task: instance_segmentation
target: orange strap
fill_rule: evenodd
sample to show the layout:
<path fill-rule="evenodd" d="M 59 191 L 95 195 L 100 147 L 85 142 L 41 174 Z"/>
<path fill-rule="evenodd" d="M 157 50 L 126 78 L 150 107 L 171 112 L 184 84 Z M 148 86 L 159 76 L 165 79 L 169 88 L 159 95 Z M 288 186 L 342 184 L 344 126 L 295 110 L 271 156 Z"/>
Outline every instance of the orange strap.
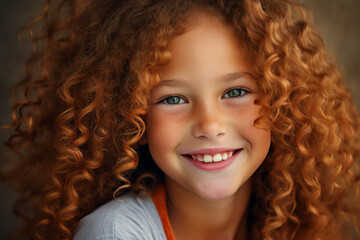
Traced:
<path fill-rule="evenodd" d="M 160 184 L 152 195 L 152 201 L 153 201 L 161 220 L 165 233 L 167 240 L 175 240 L 175 239 L 170 222 L 167 211 L 166 203 L 166 199 L 165 188 L 164 184 Z"/>

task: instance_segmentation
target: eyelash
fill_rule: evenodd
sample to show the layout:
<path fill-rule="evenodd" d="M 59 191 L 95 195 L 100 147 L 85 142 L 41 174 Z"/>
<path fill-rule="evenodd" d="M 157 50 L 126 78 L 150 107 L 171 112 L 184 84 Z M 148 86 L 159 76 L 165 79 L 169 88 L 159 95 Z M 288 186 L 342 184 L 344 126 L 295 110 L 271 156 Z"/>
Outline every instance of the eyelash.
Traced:
<path fill-rule="evenodd" d="M 242 97 L 247 94 L 251 92 L 243 88 L 233 88 L 228 90 L 227 90 L 225 94 L 224 94 L 222 98 L 235 98 Z M 229 94 L 229 92 L 233 91 L 235 90 L 239 91 L 240 94 L 237 96 L 230 97 L 228 94 Z M 224 97 L 227 95 L 228 95 L 228 97 Z"/>
<path fill-rule="evenodd" d="M 234 88 L 226 91 L 222 98 L 238 98 L 242 97 L 248 93 L 249 93 L 249 91 L 245 89 L 241 88 Z M 158 103 L 160 103 L 172 105 L 182 104 L 187 102 L 184 98 L 184 97 L 179 96 L 176 95 L 172 96 L 168 96 L 159 101 Z M 239 91 L 239 95 L 237 96 L 232 96 L 234 97 L 229 96 L 229 91 L 230 92 L 235 90 Z M 171 99 L 175 99 L 177 100 L 176 103 L 170 103 L 169 100 Z M 226 96 L 227 94 L 228 96 Z"/>
<path fill-rule="evenodd" d="M 175 96 L 168 96 L 159 101 L 158 103 L 160 103 L 172 105 L 181 104 L 186 103 L 186 99 L 185 101 L 183 97 L 174 95 Z M 181 102 L 179 103 L 171 103 L 167 102 L 171 99 L 177 99 Z"/>

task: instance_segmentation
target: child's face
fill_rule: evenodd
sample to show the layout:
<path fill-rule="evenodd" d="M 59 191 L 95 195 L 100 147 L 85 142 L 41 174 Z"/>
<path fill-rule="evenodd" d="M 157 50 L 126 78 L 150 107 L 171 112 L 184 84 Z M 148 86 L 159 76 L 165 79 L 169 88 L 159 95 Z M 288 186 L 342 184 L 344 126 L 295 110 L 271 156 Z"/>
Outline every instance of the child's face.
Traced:
<path fill-rule="evenodd" d="M 168 49 L 172 55 L 172 61 L 159 71 L 161 81 L 159 85 L 151 90 L 151 102 L 147 119 L 147 132 L 149 148 L 153 159 L 166 175 L 166 179 L 179 187 L 191 192 L 204 199 L 213 200 L 218 200 L 232 196 L 250 178 L 266 157 L 270 146 L 270 132 L 254 127 L 254 120 L 258 118 L 260 107 L 254 104 L 257 94 L 257 87 L 255 82 L 249 75 L 249 69 L 247 60 L 230 28 L 214 20 L 206 14 L 199 14 L 199 20 L 185 33 L 176 37 L 170 42 Z"/>

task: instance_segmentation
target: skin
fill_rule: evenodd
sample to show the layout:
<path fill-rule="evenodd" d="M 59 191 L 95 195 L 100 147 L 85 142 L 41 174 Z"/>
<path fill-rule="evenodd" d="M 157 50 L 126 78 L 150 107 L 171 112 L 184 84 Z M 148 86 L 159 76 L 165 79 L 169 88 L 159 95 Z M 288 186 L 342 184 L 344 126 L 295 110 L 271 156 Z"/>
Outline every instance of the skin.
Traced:
<path fill-rule="evenodd" d="M 151 101 L 147 118 L 147 133 L 149 148 L 153 159 L 164 172 L 167 192 L 167 204 L 169 216 L 176 239 L 246 239 L 246 216 L 248 203 L 252 188 L 251 177 L 264 160 L 270 148 L 270 131 L 255 127 L 254 122 L 259 116 L 260 106 L 254 104 L 257 94 L 257 86 L 251 75 L 248 60 L 234 34 L 231 28 L 207 13 L 196 12 L 193 24 L 184 34 L 174 37 L 167 47 L 173 57 L 169 64 L 159 70 L 160 84 L 151 90 Z M 231 164 L 220 170 L 211 171 L 200 169 L 191 162 L 187 154 L 196 151 L 216 151 L 220 148 L 240 149 Z"/>

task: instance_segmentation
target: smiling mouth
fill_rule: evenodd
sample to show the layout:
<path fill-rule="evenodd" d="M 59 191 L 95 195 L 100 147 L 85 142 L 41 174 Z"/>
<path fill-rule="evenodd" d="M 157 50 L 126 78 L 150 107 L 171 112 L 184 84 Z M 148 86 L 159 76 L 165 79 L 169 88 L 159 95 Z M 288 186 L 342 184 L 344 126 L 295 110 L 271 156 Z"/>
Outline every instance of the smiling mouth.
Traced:
<path fill-rule="evenodd" d="M 188 154 L 184 155 L 195 160 L 206 163 L 218 162 L 226 160 L 231 157 L 239 151 L 242 149 L 234 149 L 236 150 L 227 151 L 219 153 L 211 154 Z"/>

